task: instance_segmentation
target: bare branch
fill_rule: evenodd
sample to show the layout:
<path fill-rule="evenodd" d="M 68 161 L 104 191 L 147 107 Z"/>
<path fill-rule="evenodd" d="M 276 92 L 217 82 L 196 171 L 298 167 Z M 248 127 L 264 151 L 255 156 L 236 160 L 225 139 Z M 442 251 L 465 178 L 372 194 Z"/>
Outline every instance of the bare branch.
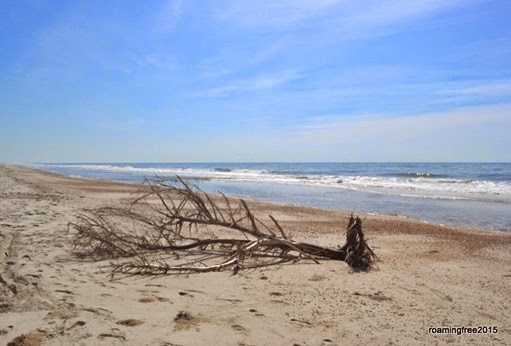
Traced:
<path fill-rule="evenodd" d="M 113 273 L 156 275 L 174 273 L 196 273 L 229 269 L 236 273 L 241 269 L 301 260 L 305 258 L 317 263 L 319 258 L 344 261 L 354 268 L 369 270 L 378 258 L 365 241 L 360 218 L 351 216 L 347 228 L 346 243 L 342 248 L 334 249 L 290 240 L 277 220 L 272 215 L 268 216 L 281 235 L 276 234 L 267 224 L 256 218 L 244 200 L 239 200 L 237 205 L 233 206 L 233 200 L 221 194 L 224 206 L 220 207 L 216 198 L 205 193 L 195 186 L 188 185 L 181 177 L 177 177 L 182 189 L 162 182 L 146 181 L 150 192 L 145 192 L 126 207 L 105 207 L 86 211 L 78 216 L 76 223 L 70 223 L 70 227 L 75 230 L 74 247 L 81 250 L 82 256 L 94 259 L 114 259 L 118 262 L 112 264 Z M 188 230 L 188 234 L 183 232 L 183 228 Z"/>

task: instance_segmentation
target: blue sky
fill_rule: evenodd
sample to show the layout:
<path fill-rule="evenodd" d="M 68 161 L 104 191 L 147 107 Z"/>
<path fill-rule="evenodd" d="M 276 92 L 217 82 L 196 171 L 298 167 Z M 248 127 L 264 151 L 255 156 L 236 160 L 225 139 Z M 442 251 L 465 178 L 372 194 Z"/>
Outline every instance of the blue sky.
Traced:
<path fill-rule="evenodd" d="M 267 161 L 511 161 L 511 1 L 498 1 L 292 0 L 270 1 L 5 1 L 0 1 L 0 161 L 14 162 Z"/>

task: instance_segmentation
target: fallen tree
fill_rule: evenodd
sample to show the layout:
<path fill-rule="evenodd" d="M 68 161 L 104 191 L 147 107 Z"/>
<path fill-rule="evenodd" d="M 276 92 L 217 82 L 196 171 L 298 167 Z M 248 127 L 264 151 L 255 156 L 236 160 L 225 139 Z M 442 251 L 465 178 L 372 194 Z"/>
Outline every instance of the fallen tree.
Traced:
<path fill-rule="evenodd" d="M 116 259 L 111 265 L 113 273 L 156 275 L 174 273 L 194 273 L 225 270 L 231 270 L 236 274 L 239 270 L 296 261 L 306 258 L 317 263 L 321 259 L 344 261 L 354 269 L 369 270 L 378 258 L 365 240 L 361 218 L 351 215 L 347 226 L 346 243 L 341 247 L 335 249 L 291 240 L 274 216 L 269 215 L 267 221 L 263 222 L 253 214 L 245 201 L 241 199 L 235 202 L 221 193 L 221 198 L 208 195 L 196 187 L 192 187 L 179 177 L 180 188 L 161 182 L 146 181 L 148 189 L 127 207 L 105 207 L 84 211 L 70 227 L 75 230 L 73 243 L 80 256 L 97 260 Z"/>

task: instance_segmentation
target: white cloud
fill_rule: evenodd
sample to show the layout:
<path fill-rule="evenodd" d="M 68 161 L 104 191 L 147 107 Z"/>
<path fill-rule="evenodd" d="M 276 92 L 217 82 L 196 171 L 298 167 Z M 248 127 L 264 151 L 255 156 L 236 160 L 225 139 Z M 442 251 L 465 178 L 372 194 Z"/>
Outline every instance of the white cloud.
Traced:
<path fill-rule="evenodd" d="M 401 76 L 395 77 L 388 76 L 380 78 L 368 75 L 366 79 L 363 75 L 355 72 L 355 76 L 359 76 L 358 80 L 346 74 L 332 80 L 325 79 L 321 80 L 314 85 L 307 83 L 305 88 L 279 90 L 278 97 L 283 102 L 301 102 L 305 104 L 314 105 L 324 104 L 335 105 L 344 109 L 354 107 L 364 108 L 369 112 L 373 113 L 382 107 L 393 107 L 394 112 L 403 112 L 411 107 L 425 109 L 438 106 L 461 107 L 469 105 L 511 102 L 511 80 L 489 80 L 485 81 L 475 80 L 415 83 L 411 77 L 403 81 Z"/>
<path fill-rule="evenodd" d="M 504 95 L 508 96 L 511 95 L 511 81 L 507 80 L 497 81 L 486 83 L 481 83 L 477 85 L 457 90 L 453 90 L 450 92 L 459 94 L 478 95 Z"/>
<path fill-rule="evenodd" d="M 294 71 L 285 71 L 270 75 L 265 75 L 258 77 L 254 80 L 252 82 L 248 82 L 247 85 L 249 89 L 253 89 L 262 90 L 271 89 L 288 83 L 294 81 L 303 77 L 301 74 Z"/>
<path fill-rule="evenodd" d="M 202 92 L 200 92 L 195 96 L 206 97 L 213 97 L 211 98 L 220 97 L 224 97 L 228 96 L 233 93 L 243 90 L 243 87 L 239 85 L 232 84 L 219 87 L 212 88 Z"/>
<path fill-rule="evenodd" d="M 330 36 L 341 34 L 341 38 L 348 39 L 385 35 L 399 30 L 396 26 L 424 17 L 432 16 L 459 7 L 463 7 L 482 0 L 415 0 L 411 1 L 395 0 L 369 0 L 365 1 L 351 0 L 287 0 L 283 1 L 234 1 L 215 13 L 215 18 L 220 21 L 232 24 L 237 27 L 257 29 L 285 29 L 295 26 L 300 26 L 308 21 L 315 27 L 329 32 Z"/>
<path fill-rule="evenodd" d="M 297 147 L 314 148 L 323 155 L 322 159 L 336 161 L 460 161 L 503 161 L 511 159 L 505 152 L 500 149 L 502 145 L 511 145 L 511 141 L 506 130 L 511 124 L 511 104 L 460 109 L 422 114 L 413 114 L 405 116 L 330 116 L 312 119 L 295 127 L 282 136 L 292 145 Z"/>
<path fill-rule="evenodd" d="M 233 82 L 226 85 L 212 88 L 202 92 L 197 93 L 195 96 L 204 97 L 224 97 L 236 93 L 245 92 L 264 91 L 280 87 L 298 79 L 303 78 L 302 74 L 296 71 L 282 71 L 272 74 L 259 75 L 253 78 Z"/>
<path fill-rule="evenodd" d="M 435 14 L 458 6 L 467 4 L 470 1 L 462 0 L 447 1 L 445 0 L 416 0 L 412 1 L 393 0 L 379 1 L 362 2 L 358 12 L 345 18 L 350 25 L 372 25 L 372 26 L 389 24 Z"/>
<path fill-rule="evenodd" d="M 139 68 L 143 69 L 148 68 L 152 68 L 161 71 L 173 70 L 179 67 L 179 65 L 174 57 L 170 56 L 162 56 L 158 54 L 145 54 L 141 55 L 134 55 L 132 59 L 133 63 Z"/>
<path fill-rule="evenodd" d="M 435 97 L 435 102 L 442 101 L 442 97 L 448 98 L 453 97 L 458 97 L 468 99 L 478 96 L 498 97 L 501 96 L 511 96 L 511 80 L 491 80 L 487 81 L 475 80 L 468 80 L 464 81 L 449 82 L 401 83 L 397 84 L 387 81 L 387 87 L 375 86 L 353 88 L 349 87 L 342 88 L 330 89 L 330 94 L 340 97 L 348 97 L 368 95 L 396 96 L 414 94 L 430 95 Z"/>
<path fill-rule="evenodd" d="M 320 116 L 308 119 L 306 123 L 286 128 L 271 127 L 262 131 L 247 130 L 225 136 L 213 142 L 226 157 L 239 160 L 268 161 L 327 161 L 331 162 L 364 161 L 380 162 L 385 161 L 509 161 L 511 157 L 508 151 L 501 149 L 511 146 L 511 138 L 507 134 L 511 121 L 511 104 L 461 109 L 450 111 L 404 116 Z M 238 144 L 232 147 L 233 142 Z"/>
<path fill-rule="evenodd" d="M 221 9 L 216 11 L 214 17 L 218 20 L 233 23 L 238 26 L 260 28 L 264 27 L 271 28 L 291 25 L 316 15 L 330 8 L 334 5 L 343 2 L 342 0 L 292 0 L 270 1 L 244 1 L 237 0 L 229 3 Z"/>
<path fill-rule="evenodd" d="M 511 123 L 511 104 L 504 105 L 469 108 L 450 111 L 404 116 L 329 116 L 311 117 L 300 125 L 280 130 L 274 129 L 268 133 L 257 133 L 244 135 L 243 143 L 261 143 L 260 147 L 263 153 L 266 148 L 273 161 L 328 161 L 332 162 L 359 161 L 487 161 L 511 161 L 509 152 L 501 149 L 511 146 L 511 138 L 507 133 Z"/>
<path fill-rule="evenodd" d="M 331 138 L 338 138 L 340 131 L 345 132 L 348 136 L 364 134 L 370 135 L 376 133 L 382 133 L 403 134 L 410 133 L 415 134 L 420 132 L 434 130 L 440 128 L 461 126 L 471 124 L 493 122 L 502 119 L 511 119 L 511 104 L 505 104 L 503 105 L 497 105 L 455 109 L 448 111 L 442 111 L 418 114 L 411 114 L 396 116 L 387 116 L 383 114 L 359 115 L 335 115 L 311 117 L 307 118 L 303 123 L 296 126 L 294 130 L 306 135 L 312 136 L 316 139 L 321 140 L 327 140 Z"/>

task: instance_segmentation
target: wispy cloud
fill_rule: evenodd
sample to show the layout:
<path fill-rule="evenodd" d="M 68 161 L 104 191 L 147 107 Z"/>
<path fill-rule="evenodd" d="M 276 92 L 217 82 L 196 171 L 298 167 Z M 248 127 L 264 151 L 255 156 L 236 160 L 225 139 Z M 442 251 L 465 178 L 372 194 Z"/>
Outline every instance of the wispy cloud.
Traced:
<path fill-rule="evenodd" d="M 395 136 L 399 138 L 411 137 L 441 129 L 452 128 L 468 125 L 496 122 L 502 120 L 511 119 L 511 104 L 503 104 L 503 105 L 463 108 L 445 111 L 415 114 L 409 114 L 397 116 L 381 114 L 359 115 L 332 115 L 309 117 L 293 129 L 302 135 L 301 139 L 319 141 L 330 141 L 334 139 L 338 139 L 343 136 L 350 137 L 378 135 Z"/>
<path fill-rule="evenodd" d="M 505 97 L 511 100 L 511 80 L 485 80 L 473 79 L 461 81 L 412 82 L 404 83 L 398 79 L 393 81 L 389 79 L 386 86 L 372 85 L 366 82 L 356 87 L 348 87 L 330 88 L 324 90 L 325 94 L 337 97 L 351 97 L 372 95 L 391 96 L 405 96 L 411 94 L 429 96 L 433 96 L 437 99 L 431 102 L 442 101 L 443 97 L 451 97 L 455 96 L 462 97 L 474 97 L 478 96 L 493 97 Z"/>
<path fill-rule="evenodd" d="M 250 82 L 247 83 L 248 89 L 263 90 L 272 89 L 279 86 L 287 84 L 292 81 L 294 81 L 303 77 L 303 75 L 294 71 L 285 71 L 276 74 L 268 75 L 263 75 Z"/>
<path fill-rule="evenodd" d="M 348 116 L 344 114 L 310 117 L 298 125 L 291 125 L 287 128 L 271 128 L 263 133 L 256 131 L 243 131 L 220 139 L 214 145 L 219 145 L 239 159 L 247 157 L 245 153 L 252 153 L 249 157 L 254 160 L 291 161 L 327 161 L 332 162 L 361 161 L 488 161 L 511 161 L 511 154 L 494 149 L 502 146 L 507 147 L 511 145 L 511 139 L 506 132 L 511 124 L 511 104 L 505 105 L 457 109 L 450 111 L 415 114 L 411 113 L 405 116 L 397 116 L 385 114 L 357 115 Z M 239 144 L 234 147 L 231 145 L 233 141 Z M 493 133 L 490 138 L 487 133 Z"/>
<path fill-rule="evenodd" d="M 143 54 L 141 55 L 134 55 L 132 60 L 136 66 L 141 69 L 147 69 L 147 68 L 159 70 L 160 72 L 165 71 L 172 70 L 176 69 L 179 65 L 176 58 L 172 56 L 162 56 L 159 54 Z"/>
<path fill-rule="evenodd" d="M 314 22 L 314 26 L 330 30 L 330 34 L 339 34 L 337 38 L 348 39 L 379 36 L 405 29 L 406 27 L 397 28 L 399 25 L 425 17 L 430 17 L 458 7 L 469 5 L 483 0 L 455 0 L 451 1 L 423 0 L 406 1 L 400 0 L 371 0 L 367 1 L 347 0 L 324 0 L 310 1 L 306 0 L 298 1 L 288 0 L 284 1 L 236 1 L 227 5 L 216 12 L 215 18 L 220 21 L 230 23 L 238 27 L 257 29 L 286 29 L 290 27 Z M 331 28 L 335 28 L 332 33 Z"/>
<path fill-rule="evenodd" d="M 444 91 L 442 92 L 446 92 L 453 93 L 463 95 L 483 95 L 502 96 L 500 95 L 511 96 L 511 80 L 499 80 L 501 81 L 496 81 L 484 83 L 479 82 L 475 85 L 459 89 Z"/>
<path fill-rule="evenodd" d="M 366 79 L 360 75 L 360 81 L 353 81 L 349 78 L 343 82 L 331 82 L 323 80 L 313 85 L 309 82 L 299 88 L 289 88 L 277 89 L 274 94 L 281 104 L 303 105 L 305 110 L 315 107 L 326 107 L 342 109 L 349 113 L 354 110 L 358 113 L 363 111 L 369 114 L 379 114 L 383 110 L 391 111 L 397 114 L 402 114 L 419 109 L 425 111 L 459 108 L 481 104 L 498 104 L 511 102 L 511 80 L 482 80 L 474 79 L 462 81 L 443 81 L 443 79 L 423 82 L 415 82 L 412 78 L 405 80 L 401 77 L 395 78 L 387 77 L 373 81 L 370 77 Z"/>
<path fill-rule="evenodd" d="M 204 79 L 226 78 L 237 73 L 237 72 L 251 70 L 267 63 L 281 54 L 285 53 L 289 43 L 284 39 L 279 39 L 274 41 L 258 43 L 244 43 L 242 47 L 229 45 L 212 56 L 208 56 L 198 63 L 198 68 L 200 72 L 200 77 Z"/>
<path fill-rule="evenodd" d="M 346 16 L 348 26 L 381 26 L 415 19 L 426 16 L 430 16 L 440 12 L 445 11 L 458 6 L 467 4 L 474 1 L 459 0 L 449 1 L 427 0 L 404 1 L 400 0 L 388 0 L 384 1 L 372 1 L 360 3 L 361 7 L 359 7 L 355 13 Z"/>
<path fill-rule="evenodd" d="M 230 95 L 233 93 L 239 92 L 243 90 L 246 90 L 243 86 L 234 84 L 229 84 L 231 85 L 228 85 L 217 87 L 212 88 L 196 94 L 194 94 L 194 96 L 205 97 L 210 97 L 214 98 L 219 97 L 225 97 Z"/>
<path fill-rule="evenodd" d="M 415 114 L 403 116 L 373 115 L 363 116 L 334 115 L 310 118 L 291 129 L 273 134 L 273 145 L 279 149 L 284 157 L 292 157 L 297 160 L 352 161 L 493 161 L 511 160 L 511 156 L 495 148 L 511 145 L 511 141 L 506 130 L 511 124 L 511 104 L 504 105 L 458 109 L 450 111 Z M 486 134 L 492 133 L 491 138 Z"/>
<path fill-rule="evenodd" d="M 13 1 L 9 8 L 16 8 L 16 17 L 0 15 L 4 29 L 2 39 L 0 100 L 6 125 L 17 115 L 30 114 L 33 118 L 46 119 L 42 134 L 64 121 L 85 123 L 109 140 L 111 132 L 124 139 L 123 149 L 132 144 L 134 131 L 138 131 L 150 142 L 155 140 L 155 131 L 161 131 L 161 141 L 173 147 L 190 138 L 182 150 L 183 160 L 193 151 L 205 158 L 214 151 L 211 146 L 188 149 L 200 141 L 192 133 L 212 143 L 222 138 L 226 146 L 217 147 L 218 159 L 251 159 L 257 152 L 261 160 L 348 160 L 335 154 L 338 148 L 365 148 L 367 155 L 358 158 L 364 160 L 379 159 L 371 151 L 377 151 L 383 160 L 398 157 L 405 146 L 399 141 L 419 144 L 430 158 L 442 154 L 450 139 L 462 148 L 464 141 L 493 143 L 492 150 L 506 158 L 509 145 L 509 112 L 511 96 L 509 25 L 505 14 L 510 5 L 504 0 L 495 0 L 487 7 L 484 0 L 366 0 L 250 0 L 200 1 L 163 0 L 149 3 L 134 2 L 129 6 L 91 2 L 69 2 L 64 6 L 55 2 L 42 2 L 38 5 Z M 238 140 L 236 156 L 229 157 L 224 149 Z M 181 127 L 180 133 L 169 139 L 168 130 Z M 168 150 L 159 154 L 162 160 L 169 160 Z M 81 124 L 69 134 L 80 134 Z M 416 157 L 411 148 L 407 159 Z M 151 142 L 157 152 L 160 142 Z M 469 150 L 477 151 L 475 144 Z"/>
<path fill-rule="evenodd" d="M 223 7 L 215 11 L 215 18 L 220 21 L 226 22 L 230 22 L 238 26 L 257 28 L 271 28 L 287 26 L 298 23 L 301 21 L 319 14 L 336 4 L 344 2 L 341 0 L 293 0 L 271 1 L 233 1 L 229 2 Z"/>
<path fill-rule="evenodd" d="M 304 77 L 304 75 L 296 71 L 282 71 L 272 74 L 266 74 L 257 76 L 253 78 L 233 82 L 229 84 L 217 87 L 214 87 L 204 91 L 195 94 L 195 96 L 204 97 L 225 97 L 237 93 L 263 91 L 281 87 Z"/>

